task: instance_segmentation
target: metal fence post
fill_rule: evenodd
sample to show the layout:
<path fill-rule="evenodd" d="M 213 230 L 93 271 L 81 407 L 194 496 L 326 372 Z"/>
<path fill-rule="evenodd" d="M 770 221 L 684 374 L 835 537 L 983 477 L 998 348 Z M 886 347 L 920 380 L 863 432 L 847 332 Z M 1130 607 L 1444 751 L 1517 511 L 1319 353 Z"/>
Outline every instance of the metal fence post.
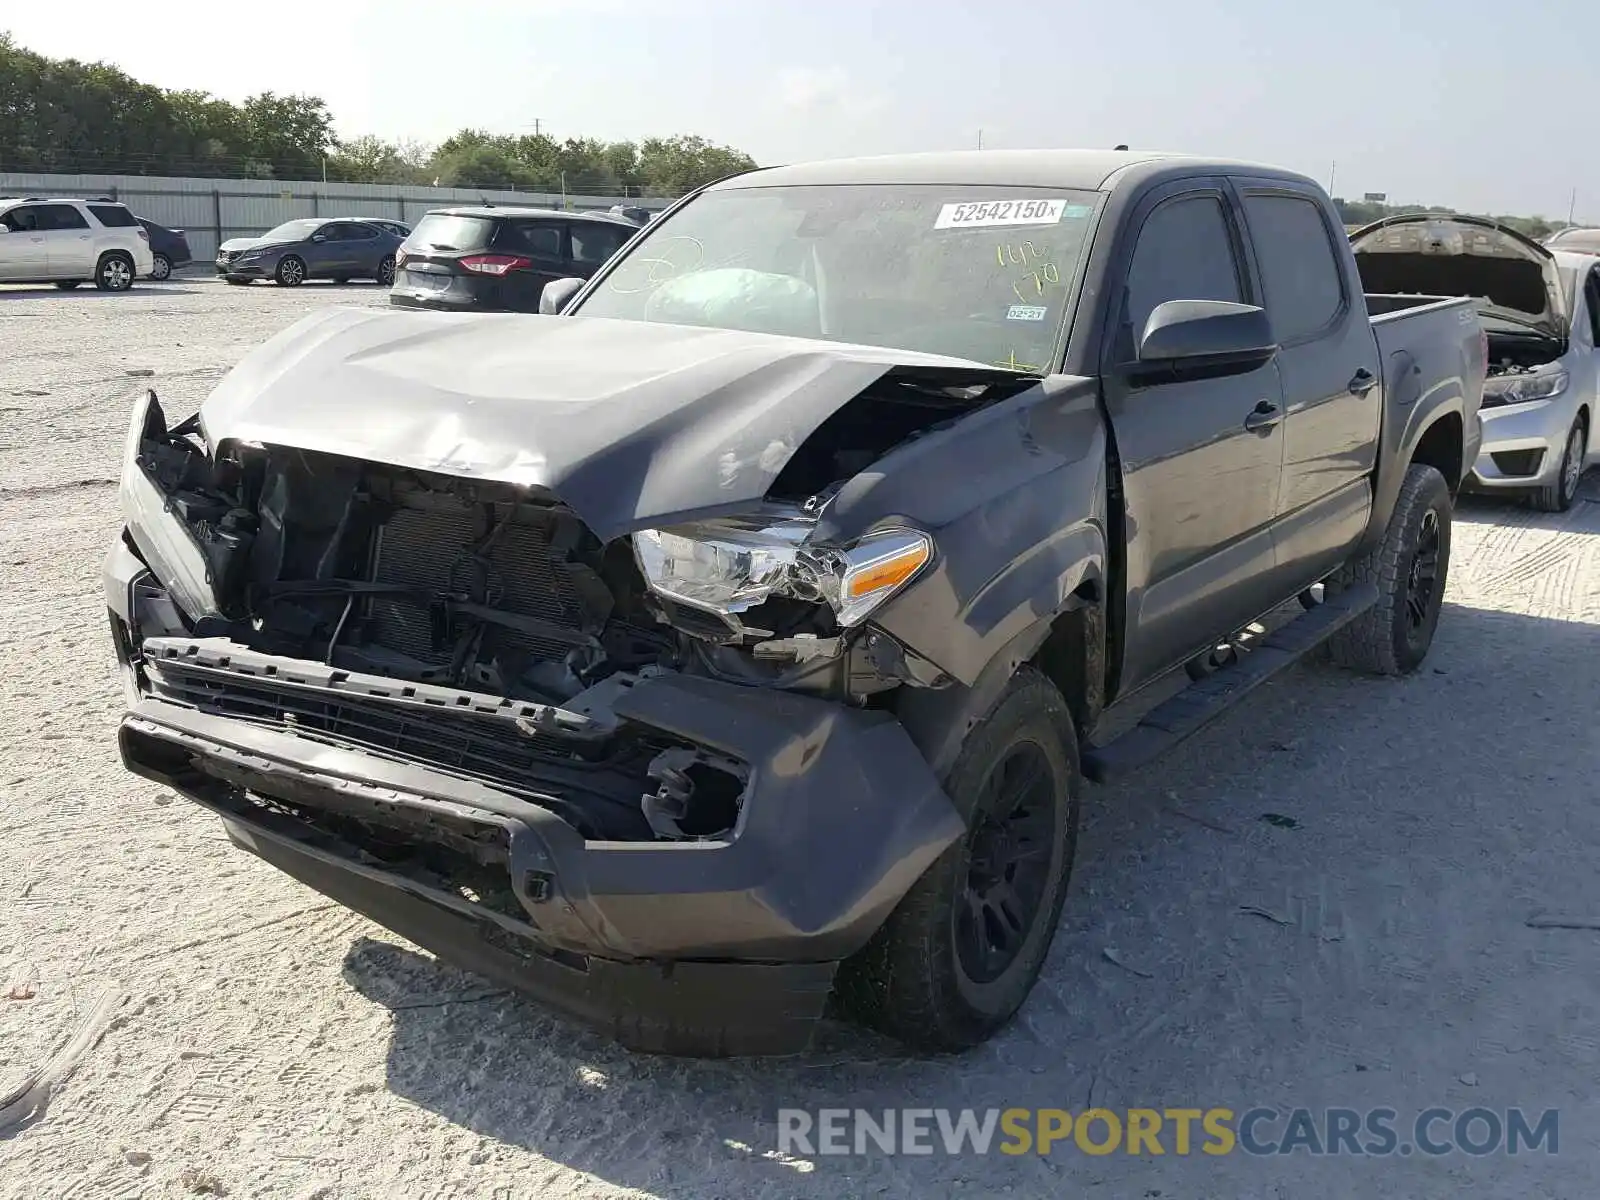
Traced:
<path fill-rule="evenodd" d="M 212 189 L 212 196 L 217 248 L 221 248 L 221 243 L 225 240 L 222 217 L 222 203 L 220 189 Z"/>

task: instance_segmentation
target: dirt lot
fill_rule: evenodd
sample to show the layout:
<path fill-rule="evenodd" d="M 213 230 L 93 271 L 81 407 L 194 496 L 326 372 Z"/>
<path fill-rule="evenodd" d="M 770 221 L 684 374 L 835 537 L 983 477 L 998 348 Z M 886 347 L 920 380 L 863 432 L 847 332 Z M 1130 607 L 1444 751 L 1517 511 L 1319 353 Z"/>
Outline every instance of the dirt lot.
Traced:
<path fill-rule="evenodd" d="M 152 382 L 174 415 L 186 414 L 246 349 L 320 304 L 383 302 L 373 286 L 233 289 L 199 278 L 121 296 L 0 289 L 0 964 L 26 1000 L 0 999 L 0 1089 L 51 1054 L 111 983 L 131 997 L 42 1117 L 0 1136 L 0 1196 L 97 1198 L 184 1195 L 453 1198 L 554 1196 L 727 1198 L 975 1195 L 1149 1197 L 1600 1196 L 1595 1077 L 1600 1069 L 1600 932 L 1529 927 L 1536 912 L 1600 920 L 1600 733 L 1600 478 L 1566 517 L 1471 502 L 1459 516 L 1447 607 L 1429 666 L 1407 681 L 1374 681 L 1306 665 L 1128 786 L 1093 791 L 1068 914 L 1039 988 L 1012 1031 L 961 1060 L 915 1061 L 846 1027 L 827 1027 L 815 1053 L 791 1062 L 691 1063 L 638 1058 L 430 959 L 227 846 L 217 822 L 119 769 L 112 735 L 120 707 L 99 587 L 100 558 L 118 523 L 114 482 L 131 393 Z M 1394 1108 L 1405 1122 L 1426 1107 L 1560 1109 L 1559 1155 L 1371 1159 L 1232 1156 L 1090 1157 L 1063 1146 L 1051 1156 L 782 1158 L 775 1152 L 778 1107 L 1086 1106 Z"/>

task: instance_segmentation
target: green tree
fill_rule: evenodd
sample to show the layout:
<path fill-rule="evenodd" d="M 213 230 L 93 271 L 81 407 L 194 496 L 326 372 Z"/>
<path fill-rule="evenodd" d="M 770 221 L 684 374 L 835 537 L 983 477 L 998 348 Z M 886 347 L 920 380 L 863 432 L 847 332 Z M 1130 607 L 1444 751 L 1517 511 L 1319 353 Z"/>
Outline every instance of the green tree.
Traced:
<path fill-rule="evenodd" d="M 266 92 L 245 99 L 241 114 L 251 156 L 269 163 L 274 177 L 282 179 L 309 179 L 318 177 L 335 149 L 332 118 L 324 101 L 312 96 L 282 96 Z"/>
<path fill-rule="evenodd" d="M 728 147 L 715 145 L 702 138 L 694 136 L 679 136 L 670 138 L 650 138 L 641 143 L 639 154 L 639 173 L 648 195 L 668 197 L 680 195 L 721 178 L 756 168 L 756 162 L 746 154 Z"/>

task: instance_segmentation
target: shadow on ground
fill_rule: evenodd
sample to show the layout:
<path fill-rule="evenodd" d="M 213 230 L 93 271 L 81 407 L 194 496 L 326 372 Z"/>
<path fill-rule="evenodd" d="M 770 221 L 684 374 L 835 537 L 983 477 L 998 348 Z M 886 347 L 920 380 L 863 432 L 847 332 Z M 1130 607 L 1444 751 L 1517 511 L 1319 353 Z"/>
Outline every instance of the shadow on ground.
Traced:
<path fill-rule="evenodd" d="M 8 298 L 36 300 L 54 298 L 63 301 L 120 301 L 132 297 L 155 295 L 200 295 L 195 289 L 168 284 L 141 281 L 128 291 L 122 292 L 103 291 L 88 284 L 74 289 L 60 289 L 50 285 L 0 285 L 0 299 Z"/>
<path fill-rule="evenodd" d="M 1049 1157 L 852 1156 L 796 1162 L 776 1153 L 779 1107 L 1124 1107 L 1385 1106 L 1413 1114 L 1434 1105 L 1575 1104 L 1591 1091 L 1600 1042 L 1570 1031 L 1592 1025 L 1600 965 L 1581 936 L 1528 928 L 1529 913 L 1548 905 L 1600 913 L 1600 884 L 1589 849 L 1600 841 L 1600 756 L 1590 702 L 1600 691 L 1596 627 L 1447 604 L 1430 663 L 1407 680 L 1368 680 L 1315 664 L 1297 668 L 1128 785 L 1090 790 L 1072 893 L 1051 958 L 1021 1018 L 997 1040 L 961 1057 L 917 1060 L 853 1026 L 825 1023 L 810 1054 L 787 1060 L 686 1061 L 638 1056 L 481 981 L 382 940 L 357 941 L 344 964 L 348 982 L 394 1014 L 386 1084 L 396 1094 L 492 1141 L 520 1146 L 617 1185 L 678 1197 L 943 1194 L 963 1179 L 1035 1195 L 1111 1182 L 1107 1195 L 1193 1195 L 1268 1195 L 1279 1182 L 1298 1195 L 1456 1195 L 1463 1185 L 1461 1160 L 1389 1159 L 1379 1174 L 1346 1160 L 1089 1156 L 1061 1147 Z M 1475 1186 L 1514 1165 L 1520 1175 L 1583 1167 L 1569 1152 L 1561 1160 L 1473 1160 Z"/>

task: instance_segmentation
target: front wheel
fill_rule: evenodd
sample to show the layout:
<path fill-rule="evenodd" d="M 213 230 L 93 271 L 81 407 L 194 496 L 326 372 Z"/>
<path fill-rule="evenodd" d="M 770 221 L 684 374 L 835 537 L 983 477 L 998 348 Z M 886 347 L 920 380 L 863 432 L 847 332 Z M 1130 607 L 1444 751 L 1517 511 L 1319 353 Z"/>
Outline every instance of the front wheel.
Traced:
<path fill-rule="evenodd" d="M 1432 467 L 1415 463 L 1408 468 L 1388 526 L 1380 544 L 1342 566 L 1324 584 L 1328 597 L 1361 583 L 1376 583 L 1380 595 L 1376 604 L 1335 633 L 1327 644 L 1333 661 L 1343 667 L 1379 675 L 1402 675 L 1417 670 L 1429 651 L 1439 617 L 1448 573 L 1453 502 L 1445 477 Z"/>
<path fill-rule="evenodd" d="M 1556 478 L 1548 485 L 1538 490 L 1533 497 L 1534 506 L 1541 511 L 1552 513 L 1567 512 L 1575 501 L 1586 454 L 1587 431 L 1584 419 L 1581 415 L 1574 420 L 1564 445 L 1563 456 Z"/>
<path fill-rule="evenodd" d="M 1077 743 L 1068 707 L 1055 687 L 1030 667 L 1016 674 L 987 718 L 973 728 L 945 780 L 946 791 L 967 822 L 967 835 L 949 847 L 913 886 L 865 948 L 841 966 L 837 987 L 844 1008 L 863 1022 L 922 1050 L 959 1051 L 987 1040 L 1010 1021 L 1031 991 L 1052 942 L 1068 886 L 1077 838 L 1080 782 Z"/>
<path fill-rule="evenodd" d="M 112 292 L 122 292 L 130 289 L 133 285 L 135 274 L 135 264 L 130 256 L 120 251 L 113 251 L 102 255 L 96 267 L 95 280 L 96 285 L 100 290 Z"/>
<path fill-rule="evenodd" d="M 299 285 L 304 281 L 306 270 L 304 262 L 296 256 L 290 255 L 284 257 L 279 263 L 275 273 L 275 280 L 279 285 L 287 287 L 294 287 Z"/>

